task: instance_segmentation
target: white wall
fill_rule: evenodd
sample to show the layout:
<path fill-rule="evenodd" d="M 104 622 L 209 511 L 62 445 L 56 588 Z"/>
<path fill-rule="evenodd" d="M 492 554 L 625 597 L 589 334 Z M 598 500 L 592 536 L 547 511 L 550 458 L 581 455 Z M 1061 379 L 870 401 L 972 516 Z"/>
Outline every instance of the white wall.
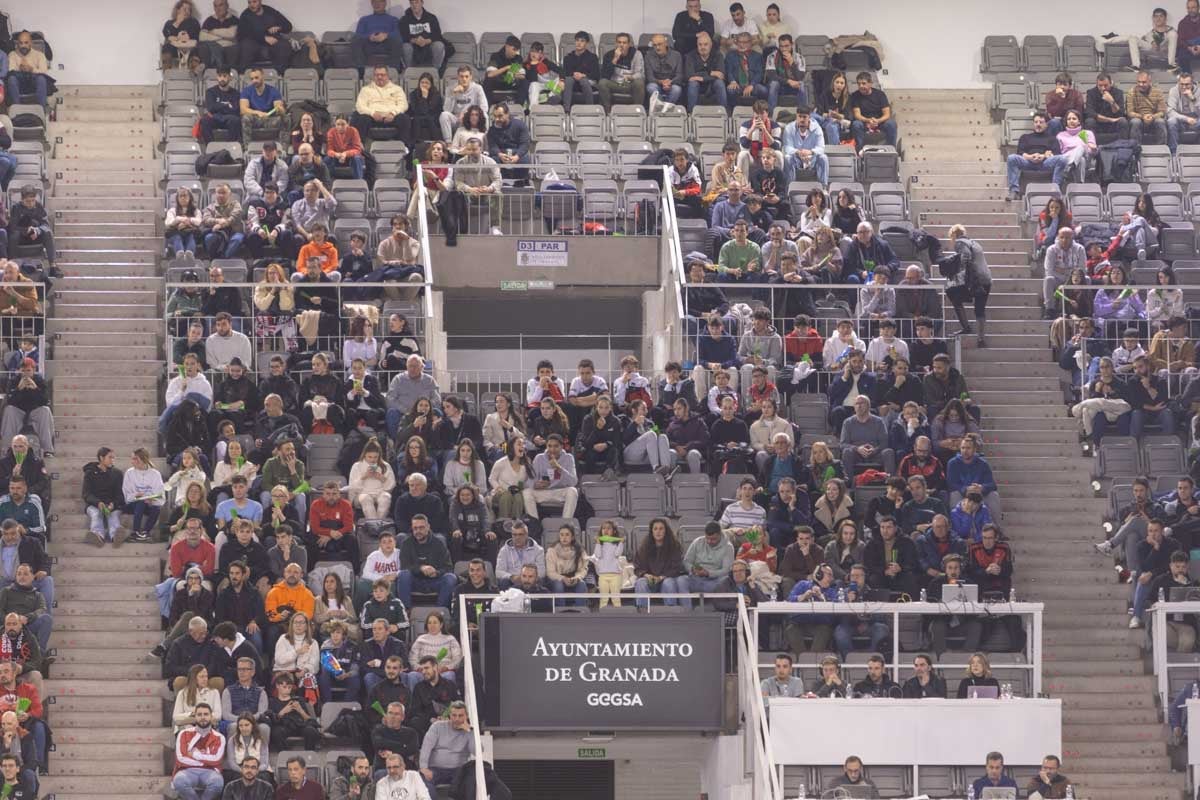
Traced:
<path fill-rule="evenodd" d="M 1043 0 L 855 0 L 851 3 L 779 0 L 787 20 L 802 21 L 809 14 L 816 22 L 792 26 L 795 32 L 853 33 L 868 29 L 883 40 L 888 74 L 882 81 L 887 87 L 963 87 L 978 83 L 978 50 L 985 34 L 1067 34 L 1142 33 L 1149 29 L 1151 3 L 1126 3 L 1104 0 L 1080 6 L 1080 13 L 1065 12 Z M 65 70 L 55 75 L 64 83 L 156 84 L 157 47 L 171 4 L 168 0 L 42 0 L 11 7 L 14 26 L 44 30 Z M 674 13 L 683 7 L 683 0 L 610 0 L 551 3 L 430 0 L 429 9 L 438 15 L 444 30 L 496 30 L 564 32 L 584 28 L 595 34 L 626 29 L 633 33 L 669 29 Z M 370 10 L 368 0 L 273 0 L 273 5 L 288 16 L 298 29 L 322 31 L 353 28 L 357 16 Z M 726 15 L 724 0 L 705 1 L 720 23 Z M 824 10 L 840 7 L 854 10 L 839 22 Z M 746 4 L 759 14 L 768 0 L 752 0 Z M 1182 10 L 1182 0 L 1175 0 L 1169 6 L 1173 14 Z M 207 16 L 209 0 L 198 0 Z M 234 0 L 235 11 L 244 8 L 243 0 Z"/>

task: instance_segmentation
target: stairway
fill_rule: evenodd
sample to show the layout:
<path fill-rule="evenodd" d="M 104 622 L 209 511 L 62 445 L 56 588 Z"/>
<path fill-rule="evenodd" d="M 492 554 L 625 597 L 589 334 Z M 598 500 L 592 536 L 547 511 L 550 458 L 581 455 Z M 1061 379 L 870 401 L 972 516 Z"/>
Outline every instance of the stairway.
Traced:
<path fill-rule="evenodd" d="M 974 335 L 961 337 L 962 368 L 974 401 L 982 407 L 986 457 L 993 468 L 1004 502 L 1003 529 L 1013 544 L 1018 598 L 1045 602 L 1043 646 L 1044 692 L 1063 701 L 1063 771 L 1076 785 L 1076 797 L 1098 800 L 1180 800 L 1186 776 L 1170 772 L 1164 727 L 1160 722 L 1153 679 L 1139 648 L 1143 632 L 1127 630 L 1128 587 L 1114 582 L 1111 560 L 1091 550 L 1106 501 L 1092 497 L 1087 463 L 1079 458 L 1076 421 L 1066 416 L 1059 386 L 1060 368 L 1051 361 L 1047 344 L 1049 323 L 1040 319 L 1041 280 L 1032 276 L 1029 255 L 1031 232 L 1022 230 L 1015 204 L 1007 202 L 998 126 L 991 122 L 984 90 L 897 90 L 889 94 L 899 121 L 905 151 L 901 177 L 909 181 L 915 223 L 945 240 L 950 225 L 960 223 L 983 245 L 994 280 L 988 311 L 988 349 L 978 349 Z M 960 329 L 947 303 L 947 331 Z"/>
<path fill-rule="evenodd" d="M 142 445 L 155 452 L 163 324 L 160 310 L 161 280 L 155 263 L 161 243 L 154 104 L 158 93 L 150 87 L 60 87 L 58 112 L 49 132 L 53 146 L 51 203 L 63 280 L 55 281 L 53 315 L 46 325 L 51 355 L 47 365 L 57 429 L 56 457 L 48 462 L 55 478 L 52 555 L 56 557 L 57 605 L 52 643 L 58 654 L 45 690 L 56 699 L 48 711 L 57 746 L 41 790 L 63 800 L 151 800 L 162 796 L 165 746 L 172 742 L 163 715 L 164 686 L 158 663 L 147 653 L 161 638 L 153 589 L 164 553 L 162 544 L 125 544 L 118 550 L 83 543 L 87 522 L 81 506 L 82 468 L 103 444 L 116 449 L 119 469 L 128 467 L 131 450 Z"/>

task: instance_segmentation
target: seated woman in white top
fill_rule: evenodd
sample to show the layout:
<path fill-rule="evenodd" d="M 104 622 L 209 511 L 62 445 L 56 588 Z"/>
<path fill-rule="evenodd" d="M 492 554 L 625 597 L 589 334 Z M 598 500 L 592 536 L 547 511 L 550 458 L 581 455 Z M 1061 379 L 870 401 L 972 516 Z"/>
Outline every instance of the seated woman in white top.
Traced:
<path fill-rule="evenodd" d="M 217 689 L 209 685 L 209 677 L 207 669 L 204 665 L 196 664 L 189 669 L 186 684 L 177 692 L 172 717 L 175 733 L 194 723 L 194 712 L 197 705 L 201 703 L 208 704 L 212 709 L 214 719 L 219 719 L 221 712 L 221 694 Z"/>
<path fill-rule="evenodd" d="M 374 369 L 378 363 L 379 351 L 379 344 L 373 335 L 373 326 L 369 320 L 364 317 L 356 317 L 350 323 L 350 336 L 344 341 L 342 359 L 344 364 L 350 365 L 356 358 L 362 359 L 368 370 Z"/>

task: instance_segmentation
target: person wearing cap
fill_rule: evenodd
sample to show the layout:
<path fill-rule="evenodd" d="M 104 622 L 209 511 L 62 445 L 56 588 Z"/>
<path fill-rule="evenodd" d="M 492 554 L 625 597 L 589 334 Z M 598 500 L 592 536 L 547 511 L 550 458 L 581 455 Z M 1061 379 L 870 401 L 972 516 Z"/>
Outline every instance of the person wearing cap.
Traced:
<path fill-rule="evenodd" d="M 1171 374 L 1195 374 L 1196 351 L 1195 343 L 1188 338 L 1188 320 L 1180 316 L 1173 316 L 1166 321 L 1163 328 L 1154 334 L 1151 339 L 1147 354 L 1150 364 L 1150 369 L 1156 372 L 1159 377 L 1165 380 Z"/>
<path fill-rule="evenodd" d="M 3 413 L 0 417 L 0 440 L 8 441 L 20 433 L 26 425 L 32 426 L 38 437 L 45 455 L 54 455 L 54 422 L 44 378 L 36 373 L 37 364 L 33 359 L 27 357 L 22 360 L 15 388 L 10 389 Z"/>
<path fill-rule="evenodd" d="M 221 312 L 216 317 L 214 332 L 207 338 L 205 350 L 210 367 L 216 369 L 224 369 L 236 356 L 243 365 L 250 362 L 252 357 L 252 349 L 249 339 L 243 334 L 232 329 L 232 318 L 227 312 Z"/>
<path fill-rule="evenodd" d="M 217 82 L 206 90 L 204 101 L 204 113 L 199 120 L 199 140 L 205 144 L 212 141 L 216 130 L 226 130 L 233 141 L 242 141 L 242 125 L 239 112 L 240 106 L 240 92 L 231 84 L 231 69 L 227 66 L 221 66 L 216 69 Z"/>
<path fill-rule="evenodd" d="M 712 592 L 730 572 L 735 558 L 734 548 L 725 536 L 719 522 L 711 521 L 706 524 L 704 536 L 693 540 L 686 550 L 683 561 L 687 573 L 684 579 L 690 592 Z"/>
<path fill-rule="evenodd" d="M 408 98 L 403 88 L 392 81 L 387 66 L 377 65 L 371 70 L 370 79 L 364 83 L 356 98 L 355 111 L 350 122 L 358 131 L 363 142 L 369 138 L 371 130 L 390 127 L 395 130 L 393 137 L 408 143 L 411 133 L 411 122 L 408 116 Z"/>
<path fill-rule="evenodd" d="M 264 186 L 274 183 L 280 196 L 285 196 L 289 179 L 288 166 L 278 156 L 277 143 L 273 140 L 263 141 L 261 155 L 249 160 L 243 176 L 245 199 L 249 201 L 264 196 Z"/>
<path fill-rule="evenodd" d="M 521 101 L 528 96 L 528 82 L 521 55 L 521 41 L 515 36 L 510 34 L 500 49 L 491 55 L 486 67 L 483 87 L 489 102 L 494 104 L 497 100 L 496 92 L 511 92 L 516 100 Z"/>

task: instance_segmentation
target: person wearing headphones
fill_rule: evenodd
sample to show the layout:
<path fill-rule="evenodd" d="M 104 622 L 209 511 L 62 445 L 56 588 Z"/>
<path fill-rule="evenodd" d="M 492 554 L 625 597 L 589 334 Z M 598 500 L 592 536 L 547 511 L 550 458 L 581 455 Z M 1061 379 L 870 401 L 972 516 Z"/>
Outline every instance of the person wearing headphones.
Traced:
<path fill-rule="evenodd" d="M 837 618 L 834 614 L 802 614 L 789 617 L 785 629 L 785 634 L 792 652 L 798 656 L 806 651 L 804 644 L 806 637 L 811 637 L 812 643 L 808 653 L 828 652 Z M 836 583 L 832 568 L 828 564 L 822 563 L 817 565 L 812 574 L 811 580 L 802 580 L 795 585 L 788 597 L 788 602 L 802 603 L 809 602 L 838 602 L 841 589 Z"/>

